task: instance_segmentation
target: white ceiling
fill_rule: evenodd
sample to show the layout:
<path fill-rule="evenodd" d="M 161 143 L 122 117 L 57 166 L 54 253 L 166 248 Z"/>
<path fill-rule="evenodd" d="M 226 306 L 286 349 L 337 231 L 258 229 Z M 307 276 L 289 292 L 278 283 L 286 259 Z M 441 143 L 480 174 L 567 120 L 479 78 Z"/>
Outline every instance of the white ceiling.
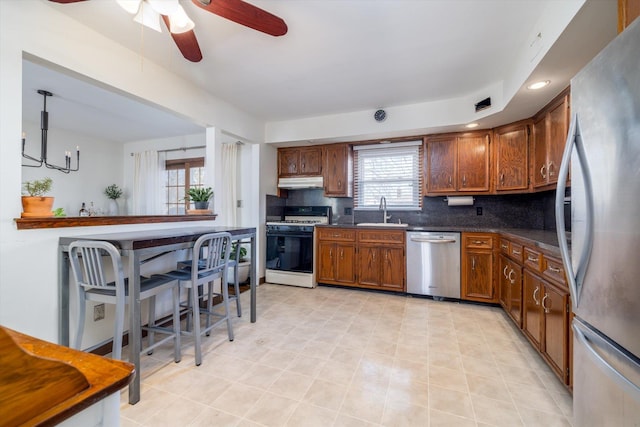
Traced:
<path fill-rule="evenodd" d="M 195 30 L 204 58 L 200 63 L 191 63 L 183 59 L 167 32 L 157 33 L 142 27 L 112 0 L 95 0 L 63 5 L 41 0 L 53 8 L 86 24 L 100 33 L 140 54 L 143 59 L 155 62 L 192 81 L 212 94 L 265 121 L 277 121 L 404 105 L 459 97 L 501 80 L 512 78 L 514 60 L 530 40 L 534 25 L 545 9 L 565 0 L 254 0 L 250 2 L 284 19 L 290 29 L 284 37 L 271 37 L 206 12 L 186 0 L 180 2 L 196 25 Z M 84 113 L 83 119 L 48 99 L 52 123 L 67 115 L 97 130 L 108 129 L 114 140 L 121 142 L 198 132 L 199 126 L 127 97 L 37 65 L 25 63 L 23 113 L 37 122 L 43 99 L 32 91 L 43 87 L 60 96 L 60 103 L 76 103 Z M 539 77 L 553 79 L 551 88 L 534 95 L 520 91 L 508 106 L 507 111 L 486 122 L 493 125 L 526 117 L 536 111 L 569 83 L 569 79 L 615 35 L 615 0 L 590 0 L 588 6 L 570 25 L 560 39 L 527 80 Z M 158 135 L 145 135 L 144 130 L 152 127 L 158 131 Z M 139 123 L 132 117 L 143 117 Z M 158 122 L 166 125 L 158 129 Z"/>

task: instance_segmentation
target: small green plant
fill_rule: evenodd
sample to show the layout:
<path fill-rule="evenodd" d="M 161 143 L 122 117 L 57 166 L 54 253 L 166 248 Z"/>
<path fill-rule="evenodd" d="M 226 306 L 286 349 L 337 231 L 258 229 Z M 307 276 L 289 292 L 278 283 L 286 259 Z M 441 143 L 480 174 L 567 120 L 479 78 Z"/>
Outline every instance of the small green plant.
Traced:
<path fill-rule="evenodd" d="M 115 184 L 113 184 L 105 188 L 104 192 L 106 196 L 110 199 L 115 200 L 121 197 L 123 193 L 123 191 Z"/>
<path fill-rule="evenodd" d="M 246 260 L 247 250 L 246 248 L 240 245 L 239 254 L 240 255 L 239 262 L 243 262 Z M 232 249 L 229 258 L 231 260 L 236 260 L 236 252 L 238 248 L 238 244 L 239 243 L 235 242 L 232 245 Z"/>
<path fill-rule="evenodd" d="M 60 207 L 53 210 L 54 217 L 66 217 L 66 212 L 65 214 L 64 208 Z"/>
<path fill-rule="evenodd" d="M 52 178 L 47 177 L 39 180 L 28 181 L 23 184 L 24 190 L 29 196 L 36 197 L 40 197 L 47 193 L 51 190 L 52 186 Z"/>
<path fill-rule="evenodd" d="M 193 202 L 208 202 L 211 197 L 212 197 L 214 193 L 211 187 L 191 187 L 187 193 L 189 200 Z"/>

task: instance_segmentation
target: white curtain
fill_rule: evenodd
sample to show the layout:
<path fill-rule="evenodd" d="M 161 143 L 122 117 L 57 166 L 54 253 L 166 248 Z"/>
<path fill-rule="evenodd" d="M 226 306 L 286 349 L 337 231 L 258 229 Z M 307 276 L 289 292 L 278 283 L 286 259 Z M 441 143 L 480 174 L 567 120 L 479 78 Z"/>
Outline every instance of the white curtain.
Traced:
<path fill-rule="evenodd" d="M 166 154 L 155 151 L 145 151 L 134 154 L 134 176 L 133 199 L 133 215 L 159 215 L 166 214 L 165 164 Z"/>
<path fill-rule="evenodd" d="M 234 142 L 233 144 L 222 144 L 221 167 L 223 185 L 219 186 L 222 192 L 221 197 L 221 211 L 222 218 L 226 219 L 226 226 L 237 226 L 236 210 L 237 190 L 237 177 L 236 173 L 237 165 L 237 146 Z"/>

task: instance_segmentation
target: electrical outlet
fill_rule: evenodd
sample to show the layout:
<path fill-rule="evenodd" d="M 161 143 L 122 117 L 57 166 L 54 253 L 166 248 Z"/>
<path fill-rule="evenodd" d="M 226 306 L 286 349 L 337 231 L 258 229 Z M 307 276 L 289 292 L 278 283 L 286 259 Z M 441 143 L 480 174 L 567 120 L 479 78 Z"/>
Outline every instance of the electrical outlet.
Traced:
<path fill-rule="evenodd" d="M 242 208 L 243 206 L 243 201 L 241 200 L 237 200 L 237 208 Z"/>
<path fill-rule="evenodd" d="M 352 208 L 350 207 L 345 207 L 344 210 L 344 215 L 352 215 Z"/>
<path fill-rule="evenodd" d="M 483 211 L 482 207 L 477 207 L 476 209 L 478 217 L 479 216 L 483 215 Z"/>
<path fill-rule="evenodd" d="M 105 305 L 106 304 L 102 303 L 94 306 L 94 312 L 93 321 L 97 321 L 101 320 L 105 318 Z"/>

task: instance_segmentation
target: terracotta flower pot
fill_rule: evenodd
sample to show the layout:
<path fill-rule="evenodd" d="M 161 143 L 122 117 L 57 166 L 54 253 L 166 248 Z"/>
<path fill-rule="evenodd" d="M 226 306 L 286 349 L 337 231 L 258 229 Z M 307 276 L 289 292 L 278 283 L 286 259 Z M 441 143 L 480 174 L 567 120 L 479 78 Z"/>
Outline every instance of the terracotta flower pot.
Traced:
<path fill-rule="evenodd" d="M 21 217 L 52 217 L 53 213 L 52 208 L 54 200 L 54 197 L 30 196 L 22 196 L 22 202 L 23 212 L 21 213 Z"/>

